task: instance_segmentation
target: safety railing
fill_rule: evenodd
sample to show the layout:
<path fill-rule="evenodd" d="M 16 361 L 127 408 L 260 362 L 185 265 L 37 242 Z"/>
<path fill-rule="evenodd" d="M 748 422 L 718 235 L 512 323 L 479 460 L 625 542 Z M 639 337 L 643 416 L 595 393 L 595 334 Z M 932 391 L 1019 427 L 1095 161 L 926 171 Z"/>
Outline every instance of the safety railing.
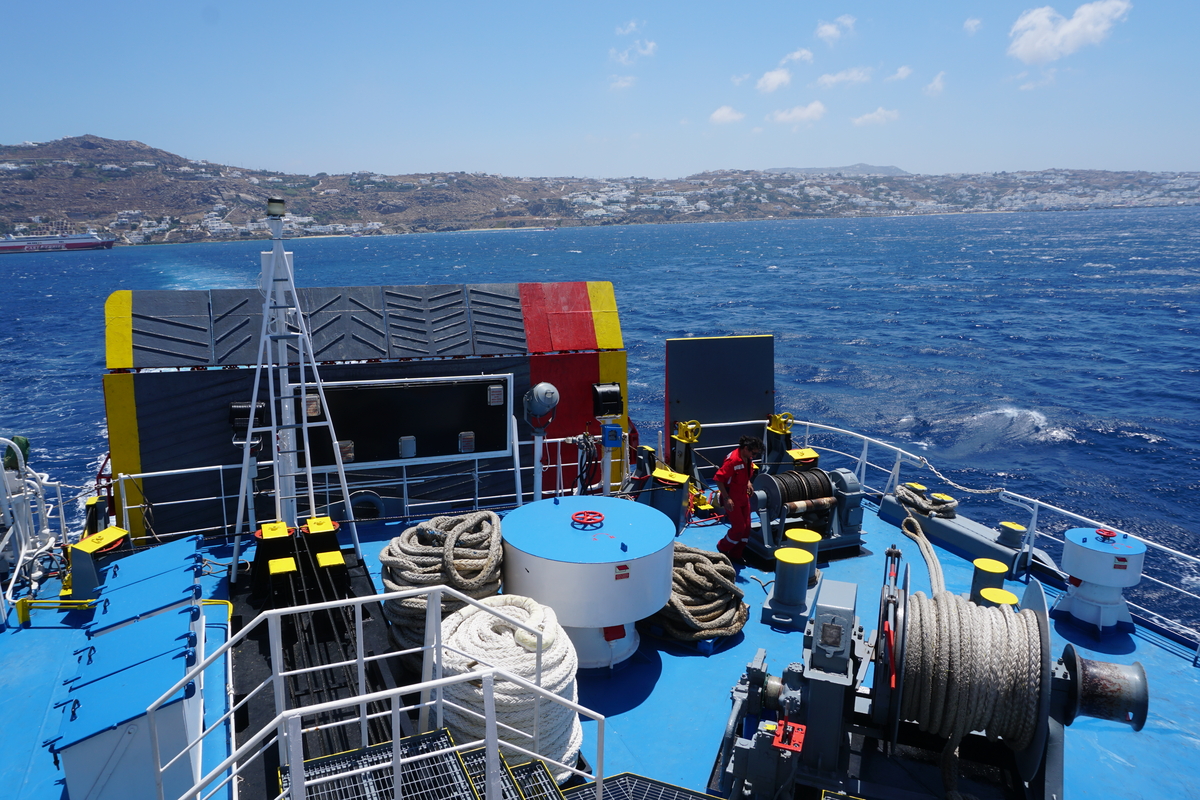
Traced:
<path fill-rule="evenodd" d="M 15 455 L 16 468 L 11 470 L 0 468 L 0 560 L 7 561 L 10 576 L 0 595 L 0 630 L 4 627 L 7 614 L 19 588 L 26 585 L 35 592 L 40 560 L 59 558 L 52 552 L 56 546 L 69 541 L 61 485 L 30 469 L 26 464 L 20 446 L 8 439 L 0 437 L 0 458 L 9 451 Z"/>
<path fill-rule="evenodd" d="M 901 466 L 906 465 L 918 468 L 932 468 L 925 458 L 908 452 L 894 445 L 851 431 L 823 424 L 796 420 L 791 424 L 791 432 L 796 446 L 810 448 L 821 452 L 839 456 L 847 460 L 859 482 L 868 493 L 881 494 L 890 493 L 901 481 L 900 476 Z M 766 439 L 767 423 L 761 420 L 701 424 L 701 438 L 704 430 L 730 428 L 745 428 L 756 425 L 762 428 L 761 438 Z M 821 433 L 846 438 L 854 445 L 853 449 L 841 449 L 831 444 L 818 444 L 812 438 Z M 729 450 L 730 444 L 694 447 L 693 451 L 708 452 Z M 887 476 L 882 486 L 873 486 L 869 480 L 875 476 Z M 720 465 L 721 458 L 707 459 L 714 470 Z M 871 459 L 873 453 L 877 459 L 882 452 L 886 461 L 877 463 Z"/>
<path fill-rule="evenodd" d="M 1007 491 L 998 494 L 1001 501 L 1026 510 L 1030 514 L 1022 545 L 1022 558 L 1018 563 L 1028 566 L 1031 562 L 1030 555 L 1038 537 L 1049 539 L 1061 546 L 1065 543 L 1062 538 L 1038 529 L 1039 518 L 1043 520 L 1049 512 L 1077 526 L 1112 530 L 1118 535 L 1132 538 L 1172 560 L 1173 568 L 1166 572 L 1180 576 L 1189 569 L 1192 575 L 1200 576 L 1200 557 L 1186 553 L 1122 530 L 1108 523 L 1104 523 L 1039 500 Z M 1126 603 L 1137 610 L 1145 618 L 1152 620 L 1174 634 L 1191 642 L 1194 649 L 1193 666 L 1200 666 L 1200 632 L 1165 614 L 1126 598 Z M 1200 604 L 1200 595 L 1181 586 L 1143 572 L 1141 579 L 1185 600 Z M 1060 571 L 1060 575 L 1064 580 L 1069 576 Z"/>
<path fill-rule="evenodd" d="M 791 432 L 795 446 L 811 448 L 820 453 L 839 456 L 868 493 L 882 495 L 891 492 L 904 481 L 901 475 L 902 467 L 909 467 L 929 473 L 944 481 L 949 482 L 927 459 L 896 446 L 856 432 L 814 422 L 796 420 L 791 423 Z M 1048 512 L 1080 526 L 1115 530 L 1119 534 L 1126 533 L 1109 524 L 1100 522 L 1041 501 L 1006 491 L 990 490 L 1003 502 L 1023 508 L 1030 515 L 1022 543 L 1022 551 L 1017 563 L 1027 571 L 1033 562 L 1032 552 L 1039 536 L 1061 544 L 1063 539 L 1038 528 L 1039 510 L 1043 521 Z M 1128 599 L 1128 604 L 1139 612 L 1143 619 L 1152 621 L 1188 644 L 1193 652 L 1193 663 L 1200 667 L 1200 632 L 1168 614 Z M 1132 534 L 1126 534 L 1172 560 L 1172 567 L 1166 573 L 1200 575 L 1200 558 Z M 1144 572 L 1143 579 L 1183 604 L 1200 602 L 1200 594 Z M 706 424 L 700 429 L 743 428 L 757 424 L 762 425 L 764 441 L 766 437 L 766 423 L 756 420 Z M 727 445 L 704 447 L 694 446 L 694 450 L 727 450 Z M 1068 576 L 1060 572 L 1059 577 L 1065 581 Z"/>
<path fill-rule="evenodd" d="M 601 800 L 603 779 L 604 717 L 541 687 L 543 632 L 444 585 L 437 586 L 266 611 L 206 656 L 147 708 L 147 714 L 159 800 L 176 800 L 165 793 L 165 777 L 176 765 L 192 763 L 193 783 L 177 800 L 208 800 L 227 790 L 237 799 L 238 777 L 250 769 L 261 769 L 265 754 L 275 747 L 280 764 L 291 765 L 289 787 L 275 798 L 306 798 L 303 771 L 303 734 L 357 724 L 359 739 L 366 747 L 371 720 L 388 720 L 394 758 L 388 763 L 326 775 L 307 784 L 312 786 L 391 766 L 397 788 L 401 765 L 440 754 L 486 746 L 490 777 L 499 748 L 543 761 L 554 768 L 596 782 L 596 800 Z M 238 699 L 229 677 L 222 700 L 226 711 L 204 728 L 179 753 L 160 753 L 156 714 L 189 683 L 201 682 L 205 671 L 223 657 L 229 665 L 234 648 L 260 631 L 266 625 L 272 673 Z M 535 677 L 532 682 L 446 644 L 441 634 L 442 597 L 452 597 L 522 629 L 535 641 Z M 323 611 L 353 608 L 355 656 L 345 661 L 283 670 L 284 620 Z M 597 763 L 591 773 L 540 755 L 539 705 L 543 702 L 555 702 L 597 722 Z M 419 597 L 427 599 L 425 638 L 423 646 L 368 656 L 364 646 L 364 608 L 370 605 Z M 410 712 L 417 712 L 420 733 L 441 728 L 446 706 L 484 721 L 485 738 L 413 757 L 401 758 L 399 742 L 411 724 Z M 286 681 L 319 671 L 351 667 L 357 680 L 355 696 L 310 706 L 290 707 Z M 533 731 L 520 730 L 497 719 L 492 695 L 496 681 L 510 682 L 535 695 Z M 368 691 L 367 672 L 374 663 L 418 655 L 422 658 L 422 681 L 383 691 Z M 274 710 L 271 720 L 237 746 L 232 720 L 256 702 L 265 702 L 269 693 Z M 444 695 L 446 686 L 469 682 L 484 683 L 484 708 L 482 713 L 453 702 Z M 448 652 L 468 657 L 478 665 L 462 674 L 444 675 L 444 658 Z M 217 746 L 226 756 L 206 773 L 199 774 L 206 746 Z M 353 715 L 304 723 L 305 717 L 354 710 Z M 499 786 L 489 777 L 486 800 L 501 800 Z M 529 743 L 529 748 L 499 738 L 499 730 Z M 417 696 L 419 701 L 404 705 L 403 697 Z M 370 711 L 380 704 L 388 704 L 388 711 Z"/>
<path fill-rule="evenodd" d="M 528 497 L 536 464 L 521 464 L 521 454 L 529 454 L 536 443 L 517 439 L 514 418 L 512 463 L 498 463 L 495 455 L 476 459 L 465 453 L 461 461 L 444 462 L 446 469 L 433 475 L 412 475 L 413 466 L 402 464 L 383 470 L 372 464 L 345 464 L 351 502 L 379 502 L 379 516 L 418 518 L 444 512 L 451 505 L 459 510 L 463 501 L 469 502 L 472 509 L 509 507 L 522 504 Z M 113 479 L 115 503 L 122 525 L 154 542 L 190 535 L 219 536 L 231 533 L 235 525 L 234 514 L 240 490 L 242 465 L 218 465 L 185 469 L 117 475 Z M 564 448 L 577 444 L 578 436 L 542 440 L 541 445 L 546 455 L 539 468 L 553 477 L 544 490 L 546 497 L 571 493 L 577 463 L 564 461 Z M 155 499 L 152 484 L 158 478 L 202 476 L 199 486 L 209 486 L 194 497 L 169 500 Z M 211 514 L 175 514 L 176 518 L 209 520 L 209 524 L 189 527 L 169 526 L 154 521 L 154 509 L 196 509 L 202 507 L 218 509 Z M 315 493 L 325 509 L 342 501 L 340 484 L 317 472 Z M 425 498 L 415 488 L 434 481 L 444 484 L 461 484 L 464 492 L 451 498 Z M 626 447 L 622 445 L 617 463 L 620 467 L 620 480 L 609 482 L 608 487 L 618 486 L 630 474 Z M 499 493 L 485 493 L 481 487 L 497 484 L 496 475 L 513 488 Z M 249 531 L 273 518 L 255 519 L 254 504 L 247 504 Z M 382 504 L 396 500 L 398 514 L 383 513 Z M 273 468 L 273 461 L 257 462 L 257 468 L 264 471 Z M 603 493 L 604 477 L 594 489 Z"/>

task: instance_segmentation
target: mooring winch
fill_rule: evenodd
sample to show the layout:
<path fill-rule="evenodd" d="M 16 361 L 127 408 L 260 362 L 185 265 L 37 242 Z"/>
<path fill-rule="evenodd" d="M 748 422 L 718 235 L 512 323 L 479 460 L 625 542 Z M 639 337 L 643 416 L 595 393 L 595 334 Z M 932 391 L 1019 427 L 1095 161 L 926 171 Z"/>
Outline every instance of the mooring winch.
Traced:
<path fill-rule="evenodd" d="M 985 607 L 948 592 L 910 594 L 910 574 L 897 547 L 888 548 L 876 630 L 867 635 L 854 613 L 858 585 L 822 578 L 809 616 L 799 660 L 787 665 L 779 677 L 767 674 L 765 650 L 760 649 L 732 692 L 733 707 L 707 789 L 724 797 L 771 800 L 800 786 L 869 798 L 939 797 L 956 790 L 983 798 L 1062 798 L 1063 729 L 1080 715 L 1124 722 L 1140 731 L 1149 707 L 1146 677 L 1140 662 L 1127 666 L 1084 660 L 1070 644 L 1058 660 L 1050 659 L 1050 630 L 1044 591 L 1035 579 L 1028 584 L 1019 612 L 1007 606 Z"/>
<path fill-rule="evenodd" d="M 771 416 L 766 427 L 765 452 L 762 468 L 753 481 L 758 522 L 748 546 L 766 557 L 784 543 L 786 530 L 799 528 L 816 531 L 822 536 L 820 550 L 825 557 L 856 555 L 861 544 L 862 502 L 864 495 L 860 481 L 852 471 L 843 468 L 827 471 L 820 468 L 818 453 L 810 448 L 794 448 L 791 433 L 792 415 L 785 413 Z"/>

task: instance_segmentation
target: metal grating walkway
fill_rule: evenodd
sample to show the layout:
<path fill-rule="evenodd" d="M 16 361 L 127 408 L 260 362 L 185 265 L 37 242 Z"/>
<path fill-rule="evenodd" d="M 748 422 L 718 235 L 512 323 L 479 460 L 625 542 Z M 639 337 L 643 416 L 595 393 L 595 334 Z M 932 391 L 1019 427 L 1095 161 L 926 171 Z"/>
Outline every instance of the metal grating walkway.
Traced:
<path fill-rule="evenodd" d="M 711 800 L 714 796 L 683 788 L 628 772 L 618 774 L 604 780 L 603 791 L 605 800 Z M 593 800 L 595 784 L 589 783 L 566 790 L 563 794 L 566 800 Z"/>
<path fill-rule="evenodd" d="M 349 753 L 305 761 L 306 800 L 391 800 L 395 795 L 391 763 L 393 746 L 389 743 Z M 404 765 L 401 771 L 401 796 L 408 800 L 477 800 L 459 753 L 449 752 Z M 448 733 L 442 730 L 403 739 L 400 743 L 403 758 L 453 747 L 453 743 Z M 341 774 L 361 769 L 368 771 L 312 786 L 309 781 Z M 286 791 L 291 787 L 287 768 L 280 770 L 281 789 Z"/>

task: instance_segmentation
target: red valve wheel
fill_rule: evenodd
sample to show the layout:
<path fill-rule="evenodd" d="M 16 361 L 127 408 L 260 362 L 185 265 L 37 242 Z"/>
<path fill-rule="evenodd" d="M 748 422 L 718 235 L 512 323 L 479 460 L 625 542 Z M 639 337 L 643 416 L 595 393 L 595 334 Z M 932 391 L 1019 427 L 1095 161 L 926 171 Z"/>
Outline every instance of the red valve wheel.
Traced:
<path fill-rule="evenodd" d="M 600 512 L 589 510 L 575 512 L 571 517 L 572 521 L 580 525 L 588 526 L 593 525 L 598 525 L 604 521 L 604 515 Z"/>

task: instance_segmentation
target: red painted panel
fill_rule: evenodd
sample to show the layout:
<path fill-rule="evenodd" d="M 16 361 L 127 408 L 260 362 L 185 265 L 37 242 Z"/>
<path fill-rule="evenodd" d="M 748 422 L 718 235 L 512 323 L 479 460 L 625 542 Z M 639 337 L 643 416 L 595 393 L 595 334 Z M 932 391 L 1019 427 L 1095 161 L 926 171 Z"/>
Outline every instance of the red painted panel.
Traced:
<path fill-rule="evenodd" d="M 531 386 L 543 381 L 551 382 L 558 390 L 561 398 L 554 421 L 547 427 L 546 438 L 562 438 L 576 436 L 585 432 L 599 434 L 599 424 L 593 416 L 592 397 L 592 384 L 599 382 L 599 352 L 532 355 L 530 359 L 530 376 Z M 564 488 L 572 486 L 576 478 L 577 447 L 563 444 L 562 450 Z M 556 475 L 548 470 L 544 478 L 544 489 L 548 491 L 555 487 Z M 557 445 L 549 446 L 545 461 L 550 464 L 557 452 Z"/>
<path fill-rule="evenodd" d="M 547 312 L 544 288 L 548 284 L 532 283 L 520 283 L 519 288 L 521 305 L 528 349 L 530 353 L 543 353 L 554 349 Z"/>
<path fill-rule="evenodd" d="M 597 346 L 594 321 L 591 308 L 591 302 L 586 283 L 582 282 L 544 284 L 547 313 L 549 317 L 552 343 L 555 350 L 594 350 Z"/>

